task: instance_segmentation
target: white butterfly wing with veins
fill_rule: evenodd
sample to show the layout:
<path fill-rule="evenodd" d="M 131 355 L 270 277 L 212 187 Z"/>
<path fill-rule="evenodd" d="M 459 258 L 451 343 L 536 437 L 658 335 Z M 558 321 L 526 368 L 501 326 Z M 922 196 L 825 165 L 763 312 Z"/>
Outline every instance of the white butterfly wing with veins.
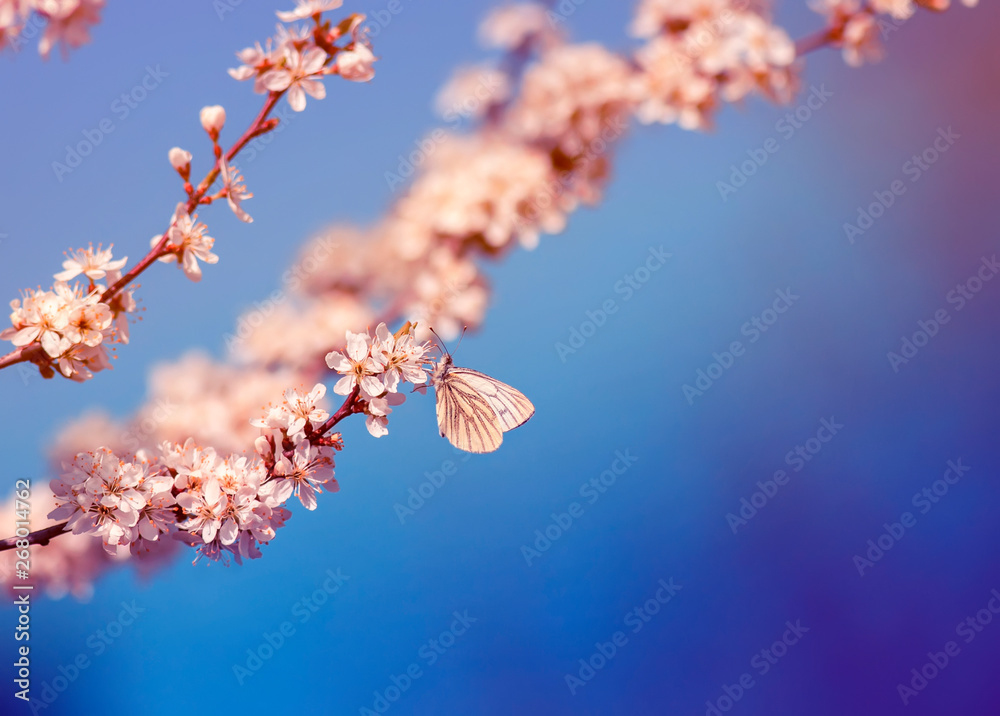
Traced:
<path fill-rule="evenodd" d="M 507 432 L 523 424 L 533 416 L 535 409 L 530 400 L 519 391 L 510 386 L 483 373 L 471 369 L 455 367 L 449 372 L 453 376 L 457 376 L 467 383 L 478 393 L 485 398 L 496 413 L 500 421 L 502 431 Z"/>
<path fill-rule="evenodd" d="M 497 450 L 503 441 L 503 433 L 517 427 L 527 421 L 534 413 L 534 406 L 525 396 L 514 388 L 477 371 L 465 368 L 454 367 L 449 356 L 440 362 L 433 378 L 437 398 L 436 409 L 440 433 L 454 446 L 464 451 L 474 453 L 488 453 Z"/>

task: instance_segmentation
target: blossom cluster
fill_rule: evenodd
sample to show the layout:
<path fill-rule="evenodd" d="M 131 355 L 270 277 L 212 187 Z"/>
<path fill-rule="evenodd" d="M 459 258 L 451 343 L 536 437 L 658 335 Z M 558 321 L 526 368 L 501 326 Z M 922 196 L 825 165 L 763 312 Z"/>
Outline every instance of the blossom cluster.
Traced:
<path fill-rule="evenodd" d="M 399 391 L 404 381 L 419 386 L 426 384 L 428 375 L 424 368 L 427 361 L 425 356 L 430 347 L 428 343 L 417 343 L 409 323 L 395 334 L 390 333 L 385 323 L 380 323 L 376 329 L 374 338 L 368 333 L 348 332 L 345 351 L 333 351 L 326 355 L 327 366 L 343 376 L 335 385 L 334 392 L 340 395 L 348 395 L 358 390 L 359 410 L 367 415 L 366 426 L 373 437 L 381 437 L 387 434 L 388 415 L 392 412 L 392 408 L 405 402 L 405 395 Z"/>
<path fill-rule="evenodd" d="M 304 25 L 278 26 L 277 34 L 262 45 L 258 43 L 237 53 L 242 65 L 228 71 L 233 78 L 241 81 L 253 79 L 254 91 L 261 94 L 269 92 L 287 92 L 288 104 L 298 113 L 306 108 L 306 95 L 318 100 L 324 99 L 327 93 L 321 79 L 327 75 L 338 74 L 346 80 L 364 82 L 373 78 L 375 57 L 361 26 L 366 16 L 359 14 L 352 15 L 332 29 L 320 23 L 320 13 L 341 7 L 343 0 L 298 0 L 297 7 L 292 11 L 276 13 L 283 22 L 290 23 L 309 18 L 315 18 L 315 28 Z M 342 48 L 332 44 L 345 35 L 349 40 Z"/>
<path fill-rule="evenodd" d="M 895 29 L 895 24 L 908 19 L 921 7 L 936 11 L 943 11 L 949 8 L 951 0 L 813 0 L 811 7 L 825 17 L 829 29 L 828 33 L 831 44 L 841 48 L 845 63 L 857 67 L 867 62 L 878 62 L 884 55 L 882 43 L 887 34 Z M 967 7 L 976 7 L 978 0 L 960 0 Z"/>
<path fill-rule="evenodd" d="M 200 555 L 217 562 L 261 557 L 259 545 L 269 543 L 291 514 L 283 505 L 295 495 L 306 509 L 316 509 L 318 493 L 339 490 L 334 475 L 334 453 L 343 447 L 339 435 L 316 434 L 328 414 L 319 404 L 325 393 L 325 386 L 319 383 L 307 395 L 290 388 L 279 405 L 269 407 L 266 415 L 250 423 L 263 432 L 255 439 L 253 452 L 221 455 L 212 447 L 199 447 L 192 438 L 182 443 L 164 441 L 155 447 L 117 453 L 107 447 L 77 454 L 50 486 L 55 497 L 55 508 L 47 515 L 50 520 L 63 521 L 73 534 L 98 536 L 107 554 L 117 557 L 149 554 L 161 540 L 175 539 L 194 547 Z"/>
<path fill-rule="evenodd" d="M 325 384 L 317 383 L 311 390 L 285 389 L 279 401 L 270 403 L 238 433 L 243 444 L 223 430 L 209 436 L 226 450 L 204 445 L 194 438 L 172 439 L 178 427 L 173 399 L 183 406 L 183 391 L 200 392 L 199 378 L 168 400 L 164 390 L 190 373 L 208 376 L 212 365 L 204 358 L 190 357 L 179 370 L 168 368 L 157 377 L 159 409 L 144 411 L 128 430 L 104 417 L 92 416 L 63 433 L 53 450 L 53 460 L 62 464 L 61 476 L 50 483 L 52 497 L 47 517 L 54 524 L 65 521 L 68 534 L 45 548 L 42 565 L 54 564 L 51 576 L 44 568 L 42 582 L 54 593 L 86 594 L 93 577 L 116 562 L 138 557 L 140 565 L 165 559 L 182 543 L 195 549 L 199 558 L 227 563 L 262 557 L 260 546 L 269 543 L 290 517 L 288 502 L 296 498 L 307 510 L 317 509 L 320 494 L 340 490 L 334 474 L 336 452 L 344 448 L 341 434 L 330 432 L 336 423 L 352 414 L 365 414 L 369 432 L 377 438 L 387 434 L 388 414 L 403 401 L 404 384 L 426 386 L 429 344 L 416 342 L 411 323 L 392 334 L 383 322 L 371 333 L 346 332 L 345 350 L 328 352 L 326 362 L 338 376 L 333 392 L 347 398 L 337 415 L 329 414 Z M 223 405 L 221 395 L 240 392 L 234 389 L 247 374 L 231 368 L 217 403 L 203 402 L 200 408 L 222 424 L 249 410 L 245 401 L 235 408 Z M 282 378 L 259 384 L 255 398 L 258 405 L 290 376 L 282 373 Z M 83 564 L 79 572 L 54 569 L 72 558 Z M 0 556 L 0 582 L 9 578 L 9 564 Z M 97 450 L 79 449 L 96 441 L 107 443 Z M 184 422 L 199 423 L 192 413 L 185 412 Z"/>
<path fill-rule="evenodd" d="M 213 252 L 215 241 L 194 210 L 224 197 L 238 219 L 249 224 L 253 220 L 241 204 L 252 196 L 232 159 L 249 140 L 273 129 L 278 120 L 265 118 L 276 100 L 284 94 L 295 111 L 303 111 L 307 95 L 320 100 L 326 95 L 322 77 L 335 74 L 354 82 L 373 78 L 375 57 L 361 27 L 365 15 L 353 14 L 334 26 L 321 13 L 341 7 L 342 0 L 298 0 L 295 9 L 276 13 L 287 25 L 279 24 L 275 37 L 237 53 L 243 64 L 229 73 L 237 80 L 254 79 L 254 90 L 269 95 L 269 104 L 245 134 L 226 152 L 218 142 L 226 121 L 226 110 L 217 104 L 200 110 L 200 121 L 212 144 L 212 168 L 197 188 L 191 183 L 192 153 L 177 146 L 168 151 L 168 161 L 184 182 L 185 200 L 177 204 L 165 232 L 151 237 L 149 254 L 129 274 L 121 274 L 126 259 L 112 260 L 111 251 L 91 248 L 74 252 L 50 290 L 28 290 L 12 304 L 12 327 L 0 332 L 0 339 L 11 340 L 16 350 L 1 359 L 3 367 L 30 359 L 45 377 L 53 377 L 56 369 L 67 378 L 83 382 L 109 366 L 106 343 L 128 341 L 128 314 L 136 309 L 131 281 L 154 260 L 165 263 L 175 262 L 192 282 L 202 280 L 202 264 L 216 264 L 220 257 Z M 16 29 L 32 9 L 47 15 L 51 31 L 63 26 L 66 41 L 78 40 L 85 22 L 96 21 L 96 11 L 103 3 L 57 0 L 40 3 L 0 0 L 0 47 L 9 29 Z M 82 273 L 90 280 L 86 288 L 65 283 Z M 219 178 L 222 186 L 213 195 L 207 192 Z M 311 18 L 312 24 L 293 24 Z M 108 285 L 95 283 L 105 277 Z"/>
<path fill-rule="evenodd" d="M 9 340 L 18 348 L 37 343 L 48 360 L 42 364 L 43 375 L 52 376 L 54 364 L 63 376 L 81 382 L 92 377 L 93 373 L 111 367 L 107 350 L 108 344 L 129 342 L 128 315 L 136 311 L 137 306 L 130 290 L 117 291 L 109 301 L 102 300 L 109 287 L 121 278 L 121 270 L 127 259 L 112 259 L 112 249 L 90 248 L 74 251 L 63 264 L 64 270 L 54 275 L 56 281 L 50 290 L 30 289 L 24 291 L 22 298 L 11 301 L 11 326 L 0 333 L 0 339 Z M 79 281 L 68 283 L 82 275 L 87 279 L 86 283 Z"/>
<path fill-rule="evenodd" d="M 483 322 L 490 291 L 479 260 L 497 258 L 517 246 L 534 247 L 543 233 L 560 233 L 577 207 L 598 202 L 611 171 L 613 149 L 633 118 L 646 123 L 673 123 L 684 129 L 705 129 L 725 102 L 743 101 L 754 92 L 771 101 L 788 101 L 797 87 L 803 52 L 772 22 L 764 0 L 640 0 L 630 30 L 640 43 L 632 55 L 617 54 L 595 43 L 572 44 L 544 4 L 509 4 L 489 15 L 480 31 L 484 44 L 505 53 L 496 67 L 461 70 L 440 95 L 438 105 L 447 121 L 457 116 L 471 120 L 472 132 L 432 132 L 409 167 L 410 182 L 381 221 L 368 228 L 332 227 L 305 246 L 289 275 L 287 301 L 256 307 L 241 318 L 230 348 L 233 365 L 190 356 L 154 372 L 148 404 L 125 426 L 95 415 L 67 428 L 55 446 L 58 456 L 76 456 L 69 474 L 52 484 L 58 495 L 55 515 L 68 514 L 85 534 L 100 534 L 108 555 L 157 555 L 179 539 L 213 560 L 253 558 L 289 517 L 285 504 L 295 496 L 310 510 L 323 490 L 336 491 L 332 458 L 343 443 L 328 427 L 351 413 L 364 414 L 371 435 L 385 436 L 391 409 L 404 401 L 403 382 L 426 386 L 427 327 L 448 338 Z M 298 0 L 296 9 L 278 15 L 286 24 L 313 18 L 313 26 L 280 26 L 274 38 L 238 53 L 241 65 L 229 73 L 265 94 L 286 93 L 294 111 L 325 95 L 324 78 L 335 73 L 353 82 L 371 78 L 374 59 L 357 14 L 332 27 L 319 13 L 339 7 L 342 0 Z M 213 242 L 193 213 L 198 204 L 225 198 L 240 220 L 250 220 L 239 203 L 251 197 L 217 141 L 226 119 L 222 107 L 206 107 L 200 116 L 217 160 L 203 189 L 221 175 L 224 187 L 212 196 L 190 185 L 191 154 L 176 147 L 168 156 L 192 200 L 175 209 L 168 231 L 153 240 L 163 253 L 154 258 L 176 261 L 192 280 L 200 276 L 200 263 L 214 263 Z M 916 6 L 943 10 L 948 0 L 817 0 L 828 22 L 816 43 L 840 47 L 851 65 L 876 56 L 879 17 L 907 18 Z M 251 422 L 245 417 L 288 385 L 312 385 L 327 367 L 341 376 L 331 392 L 347 398 L 342 408 L 331 416 L 323 383 L 306 392 L 287 391 L 282 402 Z M 20 318 L 2 336 L 56 347 L 63 338 L 63 320 Z M 45 548 L 53 565 L 68 561 L 57 544 L 96 572 L 110 556 L 80 547 L 80 535 L 70 535 Z M 87 587 L 86 567 L 58 587 L 81 592 Z M 331 337 L 346 335 L 345 348 L 330 353 Z M 385 322 L 417 321 L 392 335 Z M 102 290 L 97 284 L 79 292 L 79 300 Z M 47 315 L 41 301 L 24 314 Z M 357 327 L 376 324 L 375 334 L 353 332 Z M 86 446 L 101 442 L 110 447 L 87 453 Z M 120 267 L 103 266 L 109 282 Z M 123 311 L 106 302 L 119 324 Z M 267 131 L 266 122 L 245 136 Z"/>
<path fill-rule="evenodd" d="M 723 102 L 736 102 L 755 90 L 776 101 L 787 101 L 796 88 L 792 64 L 796 57 L 795 46 L 785 31 L 773 25 L 760 9 L 743 0 L 691 0 L 684 2 L 669 2 L 662 0 L 642 0 L 631 28 L 633 34 L 648 41 L 635 54 L 641 70 L 637 117 L 644 122 L 676 123 L 687 130 L 709 127 L 713 111 Z"/>
<path fill-rule="evenodd" d="M 122 558 L 108 554 L 99 541 L 90 536 L 64 533 L 44 547 L 33 546 L 30 551 L 31 576 L 35 583 L 51 597 L 60 598 L 69 593 L 81 600 L 89 599 L 93 592 L 93 583 L 99 575 L 120 563 Z M 51 527 L 59 523 L 44 517 L 58 505 L 51 490 L 39 489 L 33 482 L 31 526 L 36 529 Z M 10 585 L 15 582 L 17 550 L 0 551 L 0 584 Z M 15 495 L 0 506 L 0 528 L 4 535 L 14 535 L 16 527 Z M 169 547 L 180 545 L 172 541 L 155 543 L 168 548 L 155 557 L 148 555 L 136 564 L 144 569 L 159 564 L 159 558 L 168 556 Z"/>
<path fill-rule="evenodd" d="M 70 48 L 76 48 L 90 41 L 89 29 L 100 21 L 100 13 L 105 4 L 105 0 L 0 0 L 0 51 L 9 45 L 16 53 L 27 39 L 36 35 L 43 28 L 38 46 L 40 54 L 47 58 L 55 46 L 61 43 L 64 53 Z"/>
<path fill-rule="evenodd" d="M 495 68 L 477 65 L 457 72 L 438 97 L 437 106 L 446 120 L 457 116 L 481 120 L 468 134 L 439 130 L 429 134 L 412 160 L 412 180 L 381 221 L 368 228 L 338 226 L 325 231 L 303 249 L 299 262 L 306 263 L 331 236 L 342 237 L 335 255 L 314 265 L 308 276 L 292 289 L 293 299 L 268 316 L 249 315 L 240 321 L 247 334 L 233 355 L 245 364 L 311 371 L 319 363 L 315 336 L 383 319 L 399 318 L 434 327 L 448 340 L 466 326 L 475 328 L 483 322 L 490 292 L 477 258 L 495 259 L 514 246 L 534 248 L 542 235 L 560 233 L 577 207 L 598 203 L 611 171 L 613 147 L 625 135 L 632 117 L 643 123 L 673 123 L 684 129 L 706 129 L 724 103 L 745 101 L 752 93 L 774 102 L 790 101 L 798 87 L 802 63 L 790 36 L 771 21 L 767 2 L 742 0 L 640 0 L 629 30 L 641 43 L 631 56 L 617 54 L 596 43 L 568 43 L 560 16 L 538 3 L 510 3 L 488 15 L 479 32 L 484 44 L 507 52 Z M 827 7 L 852 8 L 864 14 L 891 13 L 898 16 L 915 4 L 910 0 L 821 0 Z M 843 19 L 830 18 L 823 42 L 842 46 L 849 62 L 855 46 L 843 39 Z M 940 10 L 945 0 L 929 0 L 917 3 Z"/>

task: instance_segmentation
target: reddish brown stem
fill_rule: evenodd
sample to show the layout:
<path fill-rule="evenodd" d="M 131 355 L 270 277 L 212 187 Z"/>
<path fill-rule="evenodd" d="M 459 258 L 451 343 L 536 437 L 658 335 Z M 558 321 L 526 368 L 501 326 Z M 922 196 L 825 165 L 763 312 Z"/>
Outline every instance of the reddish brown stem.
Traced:
<path fill-rule="evenodd" d="M 116 295 L 146 270 L 158 259 L 167 254 L 166 248 L 169 243 L 169 232 L 173 224 L 163 233 L 161 239 L 145 256 L 117 281 L 109 287 L 101 297 L 103 303 L 110 304 Z M 232 160 L 247 143 L 258 136 L 272 130 L 277 124 L 277 120 L 267 118 L 284 92 L 271 92 L 256 118 L 237 141 L 232 145 L 226 154 L 227 162 Z M 42 358 L 48 361 L 48 357 L 36 343 L 16 349 L 0 357 L 0 370 L 16 364 Z M 220 171 L 219 160 L 216 159 L 211 169 L 199 185 L 197 189 L 190 193 L 186 205 L 187 212 L 191 213 L 197 208 L 205 194 L 217 178 Z"/>
<path fill-rule="evenodd" d="M 795 44 L 796 56 L 801 56 L 822 48 L 839 39 L 841 35 L 841 28 L 831 27 L 799 39 Z"/>
<path fill-rule="evenodd" d="M 340 422 L 355 412 L 356 402 L 361 389 L 357 385 L 337 411 L 329 417 L 327 421 L 309 431 L 305 437 L 312 442 L 323 436 Z M 0 541 L 0 552 L 14 549 L 19 539 L 26 539 L 29 544 L 47 545 L 52 538 L 70 532 L 66 528 L 67 521 L 29 533 L 27 537 L 23 538 L 11 537 Z M 293 450 L 285 450 L 286 457 L 292 458 Z"/>
<path fill-rule="evenodd" d="M 328 418 L 325 422 L 309 431 L 306 435 L 306 439 L 312 442 L 316 439 L 323 436 L 344 419 L 355 412 L 356 401 L 360 393 L 360 386 L 356 386 L 338 410 Z M 290 450 L 286 450 L 284 454 L 290 458 L 294 452 Z"/>
<path fill-rule="evenodd" d="M 161 241 L 138 263 L 124 275 L 102 295 L 101 302 L 110 303 L 114 296 L 135 279 L 158 259 L 167 253 L 164 249 L 169 241 L 168 233 L 173 224 L 163 234 Z M 238 140 L 230 148 L 226 155 L 227 162 L 232 160 L 247 143 L 260 134 L 277 125 L 271 124 L 267 130 L 263 129 L 268 116 L 284 92 L 270 92 L 268 97 L 256 118 Z M 186 209 L 189 214 L 196 209 L 202 198 L 217 178 L 220 171 L 219 161 L 217 158 L 212 168 L 186 202 Z"/>
<path fill-rule="evenodd" d="M 26 538 L 11 537 L 0 541 L 0 552 L 15 548 L 18 541 L 26 539 L 29 544 L 47 545 L 51 539 L 62 534 L 69 533 L 66 529 L 67 522 L 62 522 L 30 533 Z"/>

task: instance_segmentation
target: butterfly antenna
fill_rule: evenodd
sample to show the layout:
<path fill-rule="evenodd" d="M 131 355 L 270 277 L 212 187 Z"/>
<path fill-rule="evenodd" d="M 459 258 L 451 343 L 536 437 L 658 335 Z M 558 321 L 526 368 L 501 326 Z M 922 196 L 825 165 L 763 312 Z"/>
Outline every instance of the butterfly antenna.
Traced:
<path fill-rule="evenodd" d="M 463 330 L 457 345 L 456 346 L 456 353 L 460 346 L 462 341 L 463 340 L 467 330 L 467 326 L 463 326 Z"/>
<path fill-rule="evenodd" d="M 436 332 L 433 328 L 428 328 L 437 340 L 440 348 L 446 352 L 450 358 L 451 353 L 448 351 L 444 342 L 441 338 Z"/>

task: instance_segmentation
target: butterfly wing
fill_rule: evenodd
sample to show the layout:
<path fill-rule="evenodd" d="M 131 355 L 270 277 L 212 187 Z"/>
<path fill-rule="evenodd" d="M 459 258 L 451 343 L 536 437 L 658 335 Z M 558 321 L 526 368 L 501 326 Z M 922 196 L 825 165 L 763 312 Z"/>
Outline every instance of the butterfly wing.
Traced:
<path fill-rule="evenodd" d="M 488 453 L 498 449 L 503 439 L 500 419 L 488 400 L 462 377 L 455 374 L 455 370 L 448 370 L 435 382 L 436 400 L 436 409 L 440 433 L 454 446 L 464 451 L 474 453 Z"/>
<path fill-rule="evenodd" d="M 512 387 L 483 373 L 471 369 L 455 367 L 449 371 L 449 376 L 460 380 L 485 399 L 498 417 L 503 433 L 511 430 L 523 424 L 533 416 L 535 409 L 530 400 L 519 391 Z"/>

